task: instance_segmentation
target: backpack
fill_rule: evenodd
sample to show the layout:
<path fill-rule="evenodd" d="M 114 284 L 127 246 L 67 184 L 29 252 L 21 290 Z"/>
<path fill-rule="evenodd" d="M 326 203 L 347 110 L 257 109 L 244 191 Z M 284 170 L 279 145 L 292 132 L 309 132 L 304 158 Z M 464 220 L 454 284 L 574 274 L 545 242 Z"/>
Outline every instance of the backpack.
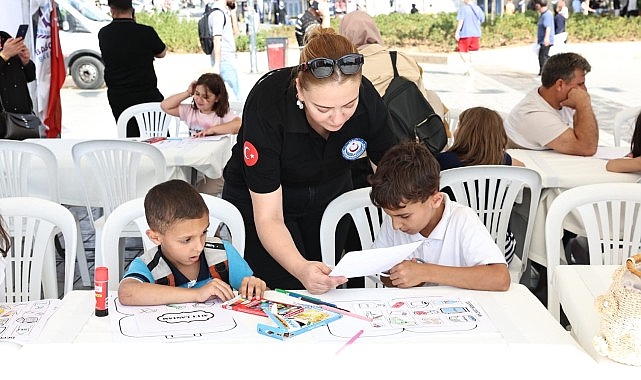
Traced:
<path fill-rule="evenodd" d="M 391 128 L 395 136 L 401 141 L 411 139 L 423 142 L 433 154 L 439 153 L 446 146 L 448 141 L 443 121 L 435 112 L 415 83 L 399 75 L 396 65 L 397 57 L 397 51 L 389 51 L 394 72 L 394 77 L 384 93 L 383 100 L 391 116 Z"/>
<path fill-rule="evenodd" d="M 213 50 L 214 45 L 213 41 L 213 37 L 210 26 L 208 20 L 209 16 L 213 11 L 217 10 L 225 14 L 220 8 L 214 8 L 210 7 L 210 4 L 207 4 L 203 15 L 198 22 L 198 31 L 200 43 L 202 49 L 205 54 L 211 54 Z M 226 23 L 226 18 L 224 18 L 224 22 L 223 27 Z"/>

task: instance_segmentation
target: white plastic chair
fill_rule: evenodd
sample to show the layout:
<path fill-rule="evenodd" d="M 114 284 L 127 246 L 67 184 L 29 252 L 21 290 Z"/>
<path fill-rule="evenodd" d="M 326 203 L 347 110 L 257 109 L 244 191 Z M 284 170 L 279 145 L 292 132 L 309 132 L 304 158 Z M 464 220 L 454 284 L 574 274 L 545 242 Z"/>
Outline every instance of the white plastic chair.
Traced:
<path fill-rule="evenodd" d="M 372 247 L 374 240 L 378 234 L 382 221 L 380 209 L 372 204 L 369 195 L 372 187 L 365 187 L 346 192 L 329 203 L 325 210 L 321 219 L 320 230 L 320 241 L 322 262 L 332 268 L 336 265 L 335 239 L 335 234 L 337 225 L 344 216 L 349 214 L 352 218 L 356 227 L 359 236 L 362 249 L 368 249 Z M 365 288 L 377 287 L 383 285 L 374 277 L 365 277 Z"/>
<path fill-rule="evenodd" d="M 123 230 L 132 223 L 136 225 L 143 238 L 144 249 L 151 249 L 154 245 L 144 233 L 149 227 L 146 220 L 144 210 L 144 196 L 124 203 L 115 209 L 107 218 L 103 228 L 102 237 L 100 241 L 103 265 L 109 269 L 109 288 L 113 290 L 117 289 L 121 278 L 124 274 L 124 257 L 120 254 L 122 250 L 115 251 L 114 247 L 120 247 L 120 240 Z M 210 223 L 209 235 L 213 236 L 216 230 L 213 226 L 218 226 L 222 221 L 230 231 L 232 243 L 242 257 L 244 253 L 245 241 L 245 229 L 242 216 L 236 207 L 224 199 L 205 194 L 201 194 L 209 209 Z"/>
<path fill-rule="evenodd" d="M 209 194 L 201 193 L 202 196 L 209 210 L 210 216 L 210 230 L 212 233 L 217 231 L 215 227 L 222 223 L 226 226 L 231 236 L 231 240 L 232 244 L 236 249 L 240 255 L 244 257 L 245 242 L 246 236 L 244 221 L 241 213 L 233 204 L 226 200 Z"/>
<path fill-rule="evenodd" d="M 151 102 L 134 105 L 128 108 L 119 116 L 117 123 L 118 138 L 126 138 L 127 124 L 130 119 L 135 117 L 140 131 L 140 137 L 144 139 L 154 137 L 167 137 L 170 130 L 170 126 L 174 125 L 171 130 L 172 136 L 178 136 L 180 125 L 180 118 L 168 114 L 163 111 L 160 106 L 160 102 Z"/>
<path fill-rule="evenodd" d="M 41 161 L 46 170 L 49 193 L 45 195 L 38 194 L 38 196 L 59 203 L 59 194 L 57 172 L 57 160 L 54 154 L 44 146 L 23 141 L 7 140 L 2 139 L 0 143 L 0 197 L 17 197 L 34 196 L 29 190 L 28 181 L 30 177 L 30 170 L 34 159 Z M 87 261 L 81 234 L 78 234 L 77 245 L 77 258 L 83 286 L 90 286 L 90 279 Z M 50 274 L 55 275 L 55 268 L 50 268 Z M 80 230 L 79 223 L 76 219 L 77 229 Z M 55 277 L 47 280 L 56 281 Z"/>
<path fill-rule="evenodd" d="M 52 201 L 33 197 L 0 198 L 0 213 L 5 222 L 12 241 L 12 246 L 6 259 L 5 277 L 6 295 L 6 302 L 18 302 L 41 299 L 43 294 L 42 289 L 46 298 L 58 298 L 57 282 L 49 283 L 43 280 L 43 272 L 46 268 L 45 262 L 55 260 L 53 245 L 53 239 L 57 231 L 61 231 L 64 239 L 66 250 L 64 290 L 65 295 L 73 289 L 77 237 L 78 233 L 74 216 L 67 208 Z"/>
<path fill-rule="evenodd" d="M 530 196 L 529 213 L 521 255 L 516 252 L 509 266 L 511 282 L 518 283 L 526 269 L 532 230 L 539 202 L 542 184 L 541 176 L 534 170 L 523 167 L 500 165 L 478 165 L 448 169 L 441 172 L 440 184 L 441 188 L 450 187 L 458 203 L 471 207 L 477 214 L 502 252 L 505 246 L 506 233 L 514 204 L 518 201 L 524 187 L 530 188 Z"/>
<path fill-rule="evenodd" d="M 635 121 L 637 116 L 641 113 L 641 107 L 628 107 L 618 112 L 615 116 L 613 129 L 614 143 L 615 146 L 620 146 L 622 136 L 622 131 L 625 126 L 631 131 L 635 130 L 634 129 Z"/>
<path fill-rule="evenodd" d="M 566 190 L 553 200 L 547 213 L 545 224 L 545 235 L 547 258 L 548 296 L 548 309 L 556 319 L 560 320 L 560 310 L 559 299 L 553 281 L 555 268 L 560 264 L 562 245 L 563 221 L 570 212 L 576 211 L 582 220 L 588 243 L 590 259 L 590 265 L 621 265 L 632 255 L 637 253 L 641 248 L 641 183 L 602 183 L 581 186 Z"/>
<path fill-rule="evenodd" d="M 77 173 L 85 182 L 85 194 L 90 183 L 97 183 L 99 191 L 103 213 L 102 217 L 95 219 L 90 208 L 98 206 L 90 204 L 88 195 L 86 203 L 95 231 L 95 257 L 97 266 L 101 265 L 100 243 L 103 225 L 106 217 L 120 205 L 145 193 L 152 187 L 167 180 L 165 157 L 159 149 L 150 144 L 126 140 L 90 140 L 76 143 L 72 148 L 72 154 Z M 144 168 L 153 167 L 154 173 L 153 179 L 149 182 L 139 185 L 139 176 Z M 126 236 L 138 236 L 137 230 Z"/>

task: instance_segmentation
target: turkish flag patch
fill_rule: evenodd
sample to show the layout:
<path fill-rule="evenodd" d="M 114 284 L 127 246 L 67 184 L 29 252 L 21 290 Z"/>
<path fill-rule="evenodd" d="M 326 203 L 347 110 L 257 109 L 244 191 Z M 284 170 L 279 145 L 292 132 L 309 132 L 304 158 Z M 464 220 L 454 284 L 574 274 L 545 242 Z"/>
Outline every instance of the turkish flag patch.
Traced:
<path fill-rule="evenodd" d="M 248 141 L 246 141 L 243 146 L 243 155 L 244 161 L 247 166 L 253 166 L 257 163 L 258 159 L 258 152 L 256 148 Z"/>

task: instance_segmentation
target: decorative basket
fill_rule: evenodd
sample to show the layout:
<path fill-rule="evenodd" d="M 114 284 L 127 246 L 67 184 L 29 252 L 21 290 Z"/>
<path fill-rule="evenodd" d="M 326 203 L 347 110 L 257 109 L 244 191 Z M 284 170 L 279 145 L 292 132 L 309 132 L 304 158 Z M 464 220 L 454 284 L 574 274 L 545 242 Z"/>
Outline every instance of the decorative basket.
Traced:
<path fill-rule="evenodd" d="M 626 264 L 617 269 L 613 276 L 613 282 L 607 293 L 596 298 L 595 305 L 601 317 L 599 336 L 595 337 L 593 342 L 595 348 L 598 353 L 618 362 L 630 365 L 641 366 L 641 272 L 637 267 L 641 262 L 641 253 L 627 259 Z"/>

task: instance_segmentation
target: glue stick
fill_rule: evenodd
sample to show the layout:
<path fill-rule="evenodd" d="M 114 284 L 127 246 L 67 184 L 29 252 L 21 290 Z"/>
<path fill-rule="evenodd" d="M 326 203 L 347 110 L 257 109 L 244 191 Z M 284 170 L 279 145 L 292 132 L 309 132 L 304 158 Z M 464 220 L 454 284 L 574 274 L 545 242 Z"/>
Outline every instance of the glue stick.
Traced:
<path fill-rule="evenodd" d="M 106 316 L 108 315 L 108 267 L 96 267 L 94 275 L 95 285 L 95 299 L 96 297 L 95 315 L 99 317 Z"/>

